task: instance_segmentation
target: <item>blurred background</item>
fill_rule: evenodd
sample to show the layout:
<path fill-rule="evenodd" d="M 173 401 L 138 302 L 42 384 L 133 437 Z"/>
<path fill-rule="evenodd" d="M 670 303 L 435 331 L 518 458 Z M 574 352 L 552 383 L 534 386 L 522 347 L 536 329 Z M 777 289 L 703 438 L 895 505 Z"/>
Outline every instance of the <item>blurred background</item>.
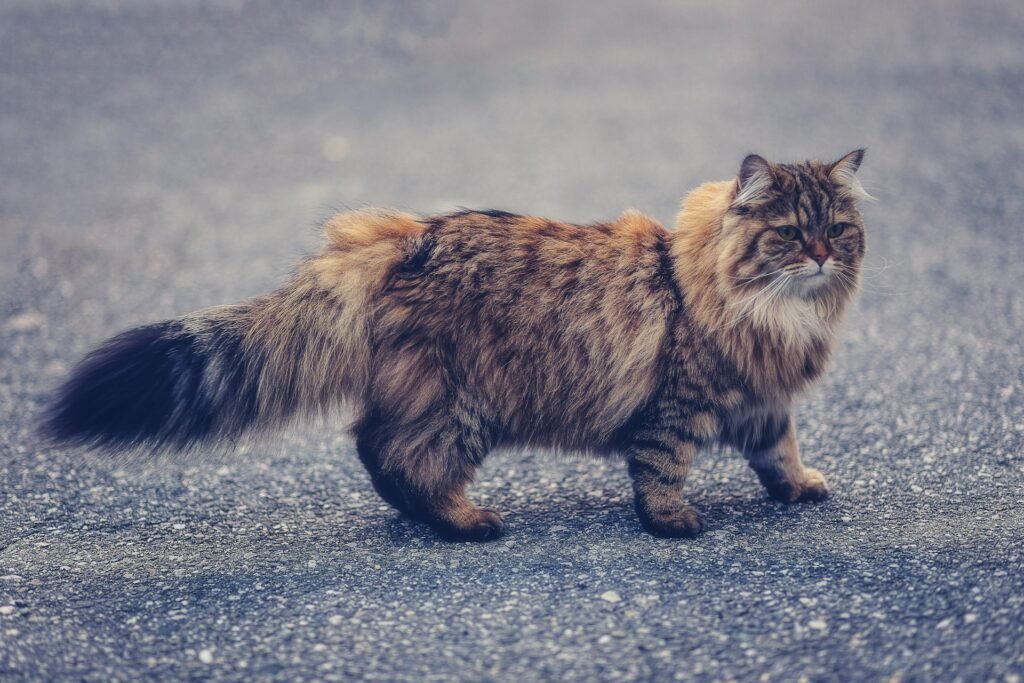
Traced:
<path fill-rule="evenodd" d="M 0 9 L 0 630 L 0 675 L 26 678 L 212 675 L 239 679 L 349 676 L 470 678 L 884 678 L 906 676 L 1020 679 L 1024 638 L 1020 503 L 1024 502 L 1021 296 L 1024 163 L 1024 4 L 1007 0 L 911 2 L 542 2 L 178 0 L 5 0 Z M 692 543 L 669 544 L 642 536 L 631 509 L 628 480 L 620 464 L 550 460 L 531 453 L 492 459 L 474 495 L 508 514 L 510 540 L 486 548 L 438 545 L 420 528 L 379 506 L 341 428 L 305 430 L 239 457 L 146 467 L 73 452 L 42 452 L 30 437 L 34 416 L 52 388 L 80 355 L 123 328 L 266 292 L 284 279 L 295 260 L 317 246 L 319 224 L 334 211 L 371 204 L 427 213 L 466 207 L 503 209 L 579 222 L 608 219 L 633 206 L 671 226 L 681 197 L 701 181 L 730 178 L 749 151 L 776 161 L 834 158 L 863 145 L 869 149 L 860 177 L 878 201 L 865 207 L 870 245 L 864 291 L 846 326 L 833 371 L 799 409 L 806 460 L 828 473 L 838 495 L 827 505 L 787 510 L 768 502 L 739 457 L 709 456 L 699 464 L 690 490 L 713 532 Z"/>

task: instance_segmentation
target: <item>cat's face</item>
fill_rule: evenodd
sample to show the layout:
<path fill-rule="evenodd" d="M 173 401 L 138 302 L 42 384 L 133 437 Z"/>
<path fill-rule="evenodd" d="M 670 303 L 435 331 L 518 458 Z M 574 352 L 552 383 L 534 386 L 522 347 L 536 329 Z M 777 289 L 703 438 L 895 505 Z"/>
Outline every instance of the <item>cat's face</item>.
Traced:
<path fill-rule="evenodd" d="M 768 293 L 777 300 L 787 297 L 817 298 L 827 293 L 852 293 L 856 286 L 860 265 L 865 252 L 864 227 L 855 202 L 866 194 L 854 175 L 864 155 L 859 149 L 832 164 L 813 162 L 790 165 L 774 165 L 755 155 L 745 158 L 737 183 L 737 190 L 727 222 L 727 236 L 720 266 L 735 290 Z"/>

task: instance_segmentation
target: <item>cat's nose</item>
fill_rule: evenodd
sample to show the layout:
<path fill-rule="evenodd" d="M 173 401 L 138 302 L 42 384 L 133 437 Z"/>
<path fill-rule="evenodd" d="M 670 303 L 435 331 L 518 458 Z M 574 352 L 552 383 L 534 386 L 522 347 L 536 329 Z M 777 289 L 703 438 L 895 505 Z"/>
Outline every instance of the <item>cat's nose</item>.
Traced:
<path fill-rule="evenodd" d="M 826 261 L 829 256 L 829 252 L 827 246 L 823 243 L 819 241 L 813 241 L 807 247 L 807 254 L 820 266 Z"/>

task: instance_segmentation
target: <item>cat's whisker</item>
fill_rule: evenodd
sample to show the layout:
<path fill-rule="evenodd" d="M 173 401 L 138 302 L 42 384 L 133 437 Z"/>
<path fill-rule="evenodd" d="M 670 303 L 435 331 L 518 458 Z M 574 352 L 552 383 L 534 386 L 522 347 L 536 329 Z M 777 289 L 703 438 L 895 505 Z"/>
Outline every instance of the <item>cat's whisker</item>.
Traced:
<path fill-rule="evenodd" d="M 849 283 L 848 289 L 851 294 L 858 289 L 866 293 L 879 296 L 903 296 L 912 292 L 876 289 L 857 282 L 855 274 L 847 266 L 837 266 L 833 274 L 842 281 Z"/>
<path fill-rule="evenodd" d="M 844 273 L 841 269 L 837 269 L 833 273 L 837 280 L 844 288 L 848 294 L 852 294 L 857 289 L 857 282 L 851 275 Z"/>
<path fill-rule="evenodd" d="M 787 269 L 784 267 L 770 272 L 748 277 L 739 277 L 727 276 L 731 279 L 741 283 L 746 283 L 755 281 L 759 279 L 776 275 L 783 272 Z"/>
<path fill-rule="evenodd" d="M 894 262 L 890 263 L 884 256 L 879 256 L 878 260 L 882 263 L 878 266 L 868 265 L 863 263 L 858 266 L 858 269 L 863 272 L 868 272 L 875 273 L 870 277 L 875 277 L 879 276 L 887 270 L 894 267 L 899 267 L 905 264 L 901 262 Z"/>
<path fill-rule="evenodd" d="M 739 303 L 736 307 L 748 309 L 739 316 L 719 329 L 729 329 L 746 320 L 751 318 L 760 311 L 765 310 L 772 302 L 778 298 L 792 279 L 790 275 L 784 275 L 767 287 L 760 290 L 753 296 Z"/>
<path fill-rule="evenodd" d="M 747 315 L 751 311 L 756 309 L 761 301 L 766 297 L 768 297 L 774 292 L 782 287 L 785 283 L 785 276 L 776 280 L 766 287 L 759 290 L 749 297 L 740 301 L 736 304 L 736 308 L 747 311 Z"/>
<path fill-rule="evenodd" d="M 772 290 L 765 300 L 751 312 L 750 317 L 753 318 L 753 317 L 767 312 L 767 311 L 772 305 L 774 303 L 779 300 L 788 285 L 791 279 L 787 276 L 783 282 L 783 285 Z"/>
<path fill-rule="evenodd" d="M 792 277 L 787 275 L 784 278 L 782 286 L 775 289 L 764 304 L 760 307 L 762 310 L 767 308 L 775 301 L 779 299 L 791 281 Z"/>
<path fill-rule="evenodd" d="M 779 280 L 776 280 L 765 287 L 756 291 L 752 294 L 736 303 L 733 307 L 739 308 L 743 308 L 749 303 L 756 300 L 764 294 L 765 290 L 773 288 L 778 284 Z"/>

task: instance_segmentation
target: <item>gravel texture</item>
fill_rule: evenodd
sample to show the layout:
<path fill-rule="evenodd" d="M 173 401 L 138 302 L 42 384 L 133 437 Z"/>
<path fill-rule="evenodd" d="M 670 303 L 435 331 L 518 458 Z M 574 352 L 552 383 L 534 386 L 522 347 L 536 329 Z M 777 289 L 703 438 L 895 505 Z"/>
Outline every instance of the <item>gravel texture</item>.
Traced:
<path fill-rule="evenodd" d="M 1024 5 L 1018 2 L 659 3 L 250 2 L 8 1 L 0 9 L 0 679 L 7 680 L 611 680 L 1021 680 L 1024 675 L 1024 347 L 1024 232 Z M 290 263 L 316 244 L 318 223 L 336 209 L 375 203 L 429 213 L 461 206 L 502 208 L 580 221 L 610 218 L 632 205 L 670 223 L 683 192 L 704 180 L 729 177 L 749 150 L 777 159 L 832 158 L 863 144 L 870 148 L 861 176 L 878 201 L 865 208 L 871 243 L 865 290 L 846 327 L 834 367 L 797 413 L 807 462 L 829 475 L 836 495 L 823 505 L 787 507 L 769 501 L 738 455 L 712 452 L 701 458 L 689 488 L 711 531 L 692 541 L 659 541 L 640 532 L 623 464 L 524 453 L 493 456 L 482 470 L 473 496 L 505 513 L 510 533 L 494 545 L 447 545 L 385 507 L 374 495 L 341 425 L 310 426 L 232 455 L 142 461 L 39 448 L 31 424 L 54 385 L 80 355 L 116 330 L 265 292 L 286 277 Z"/>

